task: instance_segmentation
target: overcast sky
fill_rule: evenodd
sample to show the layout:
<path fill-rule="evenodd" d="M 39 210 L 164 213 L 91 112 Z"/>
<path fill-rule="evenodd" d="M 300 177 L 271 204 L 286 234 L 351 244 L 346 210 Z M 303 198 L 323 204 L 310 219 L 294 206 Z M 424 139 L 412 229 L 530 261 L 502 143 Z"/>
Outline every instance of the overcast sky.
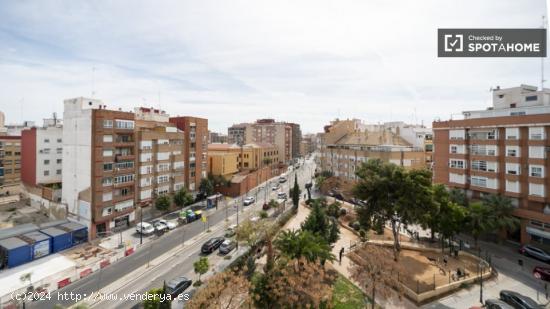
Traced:
<path fill-rule="evenodd" d="M 159 106 L 172 115 L 194 115 L 208 118 L 210 130 L 225 132 L 230 124 L 268 117 L 300 123 L 304 132 L 317 132 L 332 119 L 354 117 L 370 122 L 401 121 L 429 124 L 436 118 L 446 119 L 465 110 L 483 109 L 490 105 L 490 86 L 510 87 L 525 83 L 540 86 L 540 59 L 520 58 L 437 58 L 437 28 L 531 28 L 540 27 L 547 7 L 544 0 L 453 0 L 413 1 L 409 0 L 267 1 L 204 1 L 22 1 L 0 1 L 0 109 L 6 113 L 8 123 L 19 122 L 23 119 L 39 121 L 55 112 L 63 114 L 63 99 L 80 96 L 100 98 L 111 108 L 131 109 L 135 106 Z"/>

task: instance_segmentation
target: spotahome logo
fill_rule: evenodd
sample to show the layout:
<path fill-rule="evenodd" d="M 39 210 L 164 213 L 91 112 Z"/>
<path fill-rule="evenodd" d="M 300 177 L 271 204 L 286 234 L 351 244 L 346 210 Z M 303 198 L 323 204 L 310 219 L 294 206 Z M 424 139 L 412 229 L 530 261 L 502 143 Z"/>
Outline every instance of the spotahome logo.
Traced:
<path fill-rule="evenodd" d="M 546 29 L 438 29 L 438 57 L 546 57 Z"/>

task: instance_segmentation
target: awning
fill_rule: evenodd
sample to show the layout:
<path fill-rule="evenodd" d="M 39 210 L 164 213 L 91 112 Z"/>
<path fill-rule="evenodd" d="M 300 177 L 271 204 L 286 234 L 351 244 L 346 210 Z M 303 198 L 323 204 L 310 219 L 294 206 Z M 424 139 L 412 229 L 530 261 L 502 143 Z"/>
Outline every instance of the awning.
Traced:
<path fill-rule="evenodd" d="M 527 226 L 526 228 L 526 232 L 531 235 L 533 235 L 548 239 L 550 240 L 550 232 L 547 232 L 542 230 Z"/>

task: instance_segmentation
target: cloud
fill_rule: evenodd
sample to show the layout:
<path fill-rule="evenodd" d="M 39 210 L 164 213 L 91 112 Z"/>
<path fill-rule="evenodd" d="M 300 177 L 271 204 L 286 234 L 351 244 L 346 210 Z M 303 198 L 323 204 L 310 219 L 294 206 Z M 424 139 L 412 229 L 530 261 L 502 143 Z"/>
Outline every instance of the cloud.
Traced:
<path fill-rule="evenodd" d="M 493 85 L 513 86 L 523 83 L 538 84 L 541 60 L 524 58 L 476 59 L 439 59 L 436 55 L 436 28 L 453 27 L 539 27 L 546 8 L 544 0 L 466 1 L 439 0 L 423 1 L 356 0 L 330 1 L 154 1 L 24 1 L 0 3 L 0 82 L 4 86 L 0 96 L 0 109 L 6 112 L 8 123 L 24 119 L 39 120 L 55 112 L 62 113 L 62 100 L 70 97 L 91 95 L 92 90 L 109 106 L 130 110 L 136 105 L 160 106 L 170 114 L 208 117 L 211 129 L 223 132 L 233 123 L 268 117 L 301 123 L 305 132 L 317 132 L 334 117 L 354 117 L 373 122 L 399 120 L 429 123 L 435 118 L 447 118 L 464 110 L 484 109 L 490 104 L 488 89 Z"/>

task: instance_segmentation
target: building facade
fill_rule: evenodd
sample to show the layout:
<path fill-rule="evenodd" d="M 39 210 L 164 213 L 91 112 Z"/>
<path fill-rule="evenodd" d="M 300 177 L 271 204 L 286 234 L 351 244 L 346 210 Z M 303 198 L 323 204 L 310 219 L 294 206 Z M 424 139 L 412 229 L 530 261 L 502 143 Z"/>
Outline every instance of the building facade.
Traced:
<path fill-rule="evenodd" d="M 337 120 L 325 127 L 325 132 L 321 137 L 320 154 L 319 161 L 321 170 L 331 172 L 336 176 L 342 177 L 353 180 L 356 179 L 356 172 L 362 163 L 372 159 L 380 159 L 409 169 L 426 167 L 425 160 L 425 152 L 423 147 L 416 147 L 404 139 L 390 128 L 382 127 L 378 125 L 368 126 L 363 124 L 357 119 L 350 120 Z"/>
<path fill-rule="evenodd" d="M 521 221 L 521 227 L 517 232 L 507 235 L 512 239 L 525 243 L 537 243 L 550 248 L 550 178 L 548 174 L 550 166 L 548 157 L 550 126 L 550 90 L 546 89 L 539 91 L 537 87 L 522 85 L 518 87 L 493 90 L 493 106 L 486 110 L 463 112 L 464 118 L 459 120 L 437 121 L 433 123 L 434 137 L 434 182 L 444 184 L 449 187 L 463 189 L 470 198 L 479 198 L 486 194 L 499 194 L 509 197 L 516 208 L 514 213 Z"/>
<path fill-rule="evenodd" d="M 292 138 L 291 137 L 292 142 L 291 147 L 291 154 L 292 160 L 301 156 L 301 154 L 300 149 L 301 151 L 302 133 L 300 127 L 300 125 L 295 123 L 287 123 L 290 125 Z"/>
<path fill-rule="evenodd" d="M 185 187 L 184 132 L 176 128 L 174 124 L 168 122 L 169 116 L 162 111 L 144 108 L 136 109 L 137 167 L 138 173 L 136 183 L 136 194 L 137 204 L 141 207 L 145 207 L 152 206 L 156 197 L 167 194 L 172 194 Z"/>
<path fill-rule="evenodd" d="M 23 130 L 21 138 L 22 159 L 22 169 L 21 178 L 23 183 L 28 186 L 35 186 L 53 184 L 61 184 L 62 180 L 62 172 L 63 144 L 62 140 L 63 134 L 63 129 L 60 123 L 54 124 L 46 121 L 44 126 L 39 128 L 35 127 Z"/>
<path fill-rule="evenodd" d="M 20 191 L 21 173 L 21 136 L 14 136 L 2 135 L 0 138 L 0 195 L 5 196 L 17 195 Z"/>
<path fill-rule="evenodd" d="M 184 177 L 185 184 L 188 190 L 193 191 L 199 190 L 198 189 L 201 179 L 207 177 L 208 167 L 208 120 L 203 118 L 184 116 L 179 117 L 170 117 L 169 121 L 175 125 L 177 129 L 184 132 L 184 140 L 185 140 L 183 153 L 185 158 Z"/>

